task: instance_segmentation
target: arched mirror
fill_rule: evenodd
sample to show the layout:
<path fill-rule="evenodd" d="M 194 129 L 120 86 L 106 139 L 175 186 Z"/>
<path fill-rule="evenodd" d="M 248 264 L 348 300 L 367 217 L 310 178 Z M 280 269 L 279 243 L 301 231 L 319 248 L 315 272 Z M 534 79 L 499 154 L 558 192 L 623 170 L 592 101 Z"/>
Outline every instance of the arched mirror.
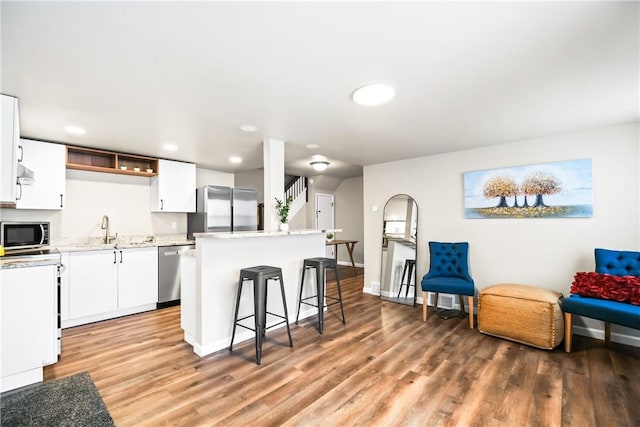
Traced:
<path fill-rule="evenodd" d="M 417 204 L 413 198 L 403 193 L 390 198 L 385 205 L 383 216 L 380 298 L 384 300 L 415 306 L 416 296 L 416 284 L 417 280 L 416 263 L 417 222 L 418 214 Z"/>

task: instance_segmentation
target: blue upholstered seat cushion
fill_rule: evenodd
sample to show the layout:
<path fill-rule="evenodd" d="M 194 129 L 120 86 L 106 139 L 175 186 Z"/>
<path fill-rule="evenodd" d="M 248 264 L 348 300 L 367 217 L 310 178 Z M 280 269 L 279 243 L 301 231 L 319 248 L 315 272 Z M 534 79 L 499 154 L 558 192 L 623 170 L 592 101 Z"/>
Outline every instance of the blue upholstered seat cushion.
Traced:
<path fill-rule="evenodd" d="M 562 307 L 563 311 L 625 326 L 633 328 L 640 329 L 640 306 L 633 305 L 628 303 L 580 296 L 581 295 L 574 294 L 567 298 L 562 299 Z"/>
<path fill-rule="evenodd" d="M 447 277 L 435 278 L 430 279 L 424 278 L 421 283 L 423 291 L 472 296 L 474 295 L 474 284 L 472 280 L 471 282 L 459 278 Z"/>
<path fill-rule="evenodd" d="M 437 292 L 474 296 L 474 282 L 468 271 L 468 242 L 451 243 L 445 242 L 429 242 L 430 262 L 429 272 L 424 276 L 421 283 L 423 291 L 430 292 Z"/>

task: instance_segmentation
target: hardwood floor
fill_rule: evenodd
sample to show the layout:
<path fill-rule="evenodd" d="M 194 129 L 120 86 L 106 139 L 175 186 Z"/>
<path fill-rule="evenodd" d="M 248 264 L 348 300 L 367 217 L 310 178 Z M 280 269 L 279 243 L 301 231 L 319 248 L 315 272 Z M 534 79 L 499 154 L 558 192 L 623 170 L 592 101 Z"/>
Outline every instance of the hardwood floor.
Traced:
<path fill-rule="evenodd" d="M 426 325 L 421 320 L 421 308 L 394 304 L 361 292 L 363 282 L 362 269 L 355 278 L 350 267 L 340 270 L 347 325 L 342 325 L 338 305 L 330 306 L 323 336 L 316 331 L 315 317 L 291 325 L 294 347 L 289 348 L 285 328 L 267 331 L 261 366 L 256 366 L 253 340 L 234 345 L 234 353 L 224 350 L 200 359 L 184 341 L 180 327 L 179 306 L 64 330 L 61 362 L 45 368 L 45 379 L 57 378 L 88 370 L 117 426 L 208 425 L 241 426 L 441 426 L 640 426 L 640 349 L 616 344 L 607 349 L 601 341 L 575 336 L 573 353 L 565 354 L 560 347 L 553 351 L 543 351 L 485 335 L 469 328 L 467 318 L 443 320 L 431 315 Z M 328 285 L 330 295 L 336 287 Z"/>

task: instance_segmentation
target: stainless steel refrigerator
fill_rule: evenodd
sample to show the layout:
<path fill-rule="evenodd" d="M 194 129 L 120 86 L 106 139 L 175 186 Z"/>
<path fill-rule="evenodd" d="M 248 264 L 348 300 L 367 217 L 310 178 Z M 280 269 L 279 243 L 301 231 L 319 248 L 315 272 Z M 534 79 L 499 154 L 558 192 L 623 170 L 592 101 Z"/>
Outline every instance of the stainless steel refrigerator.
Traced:
<path fill-rule="evenodd" d="M 194 239 L 193 233 L 202 232 L 247 231 L 257 230 L 257 190 L 243 188 L 214 186 L 205 186 L 197 188 L 196 201 L 196 213 L 188 213 L 188 239 Z"/>

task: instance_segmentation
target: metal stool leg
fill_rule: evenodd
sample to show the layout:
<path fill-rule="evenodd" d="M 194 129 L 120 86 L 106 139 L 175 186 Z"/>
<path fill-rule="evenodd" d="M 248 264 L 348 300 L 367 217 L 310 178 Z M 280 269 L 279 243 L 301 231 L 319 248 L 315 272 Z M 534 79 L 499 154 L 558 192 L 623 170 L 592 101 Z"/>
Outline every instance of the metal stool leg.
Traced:
<path fill-rule="evenodd" d="M 335 274 L 339 299 L 340 307 L 343 321 L 342 319 L 343 324 L 346 324 L 345 316 L 344 314 L 342 298 L 340 282 L 337 263 L 335 269 Z"/>
<path fill-rule="evenodd" d="M 229 351 L 232 351 L 238 318 L 240 300 L 243 280 L 242 275 L 240 275 L 238 286 L 236 302 L 234 321 L 233 325 L 231 341 L 229 349 Z"/>
<path fill-rule="evenodd" d="M 399 298 L 400 296 L 403 285 L 404 285 L 405 275 L 407 271 L 408 264 L 405 262 L 402 275 L 401 278 L 401 282 L 399 290 L 397 297 Z"/>
<path fill-rule="evenodd" d="M 300 289 L 298 304 L 297 314 L 295 323 L 298 324 L 300 311 L 302 300 L 304 282 L 305 274 L 307 267 L 303 265 L 303 269 L 301 278 Z"/>
<path fill-rule="evenodd" d="M 284 288 L 283 280 L 282 275 L 279 279 L 284 310 L 284 313 L 286 321 L 285 324 L 286 324 L 289 341 L 290 347 L 293 347 L 292 337 L 291 335 L 289 323 L 288 318 L 288 313 Z"/>
<path fill-rule="evenodd" d="M 265 331 L 266 305 L 266 292 L 267 280 L 261 280 L 254 284 L 254 305 L 255 335 L 256 357 L 256 362 L 259 366 L 261 364 L 262 344 Z"/>
<path fill-rule="evenodd" d="M 324 315 L 325 293 L 325 268 L 316 268 L 316 281 L 318 304 L 318 321 L 319 331 L 322 335 L 324 328 Z"/>
<path fill-rule="evenodd" d="M 405 298 L 408 298 L 408 292 L 411 285 L 411 280 L 412 280 L 414 264 L 413 263 L 409 263 L 405 265 L 408 266 L 408 278 L 405 293 Z M 403 276 L 404 278 L 404 274 L 403 272 Z"/>

